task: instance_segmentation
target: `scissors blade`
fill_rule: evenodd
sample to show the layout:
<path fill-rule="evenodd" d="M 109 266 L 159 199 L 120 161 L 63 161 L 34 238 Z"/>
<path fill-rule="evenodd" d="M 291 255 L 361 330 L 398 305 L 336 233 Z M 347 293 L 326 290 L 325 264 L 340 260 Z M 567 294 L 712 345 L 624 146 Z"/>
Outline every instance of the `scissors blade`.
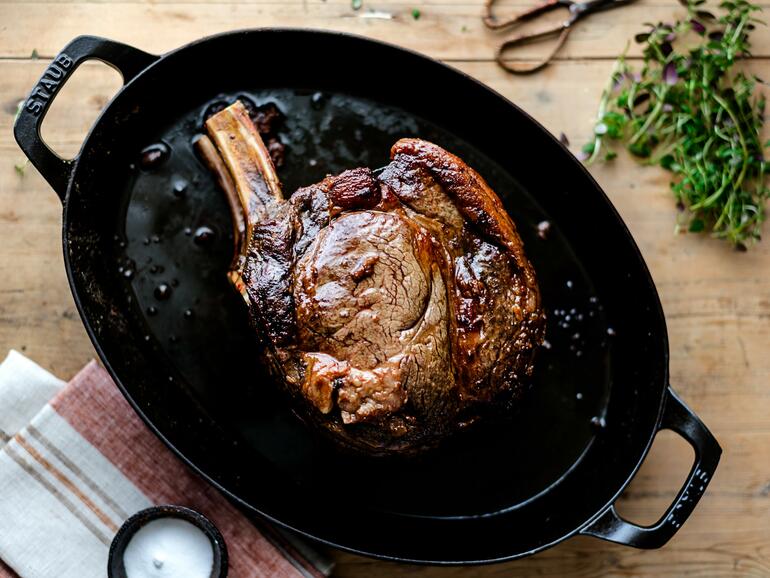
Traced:
<path fill-rule="evenodd" d="M 620 7 L 627 5 L 636 1 L 637 0 L 589 0 L 584 2 L 576 2 L 570 6 L 570 11 L 572 18 L 572 22 L 585 15 L 595 12 L 603 11 Z"/>

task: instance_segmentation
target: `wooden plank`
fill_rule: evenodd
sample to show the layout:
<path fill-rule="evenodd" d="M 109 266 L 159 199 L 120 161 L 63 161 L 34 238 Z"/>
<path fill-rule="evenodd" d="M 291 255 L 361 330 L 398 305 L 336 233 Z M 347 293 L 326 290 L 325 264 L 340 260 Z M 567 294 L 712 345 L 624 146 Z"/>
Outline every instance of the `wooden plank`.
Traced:
<path fill-rule="evenodd" d="M 280 6 L 297 8 L 303 11 L 321 5 L 335 5 L 347 10 L 355 15 L 364 14 L 368 12 L 394 12 L 409 9 L 409 17 L 413 17 L 411 13 L 416 7 L 420 12 L 419 20 L 427 9 L 440 14 L 449 7 L 463 6 L 480 15 L 484 13 L 485 0 L 362 0 L 361 7 L 357 9 L 353 7 L 354 0 L 73 0 L 0 0 L 0 4 L 24 4 L 49 3 L 70 4 L 77 3 L 100 4 L 132 3 L 141 4 L 185 4 L 204 3 L 218 5 L 226 5 L 247 4 L 263 6 L 273 9 Z M 519 10 L 532 7 L 538 2 L 530 0 L 494 0 L 493 13 L 502 20 L 512 16 Z M 676 8 L 682 5 L 676 0 L 647 0 L 651 4 Z M 768 6 L 767 0 L 760 0 L 754 4 L 761 6 Z"/>
<path fill-rule="evenodd" d="M 722 541 L 704 544 L 696 542 L 687 545 L 675 536 L 669 549 L 677 548 L 681 555 L 675 557 L 658 552 L 638 551 L 580 537 L 529 559 L 510 563 L 470 569 L 464 568 L 429 568 L 372 561 L 348 554 L 338 554 L 337 578 L 353 577 L 386 578 L 396 575 L 443 578 L 468 577 L 528 578 L 534 576 L 560 578 L 565 576 L 621 578 L 636 577 L 696 577 L 707 578 L 766 577 L 770 571 L 765 553 L 767 544 L 766 538 L 747 532 L 735 537 L 735 541 Z"/>
<path fill-rule="evenodd" d="M 671 349 L 671 381 L 684 398 L 714 431 L 725 449 L 722 464 L 707 494 L 687 524 L 664 550 L 643 552 L 580 537 L 533 558 L 513 563 L 473 569 L 398 566 L 335 552 L 339 576 L 485 576 L 765 576 L 770 574 L 770 395 L 770 356 L 766 354 L 770 338 L 770 244 L 763 242 L 744 255 L 730 251 L 723 243 L 701 236 L 672 236 L 676 216 L 664 173 L 657 169 L 641 167 L 623 154 L 616 163 L 590 168 L 634 233 L 656 281 L 667 316 Z M 23 158 L 10 137 L 13 109 L 46 65 L 43 60 L 0 60 L 0 231 L 0 350 L 26 347 L 26 353 L 63 377 L 71 377 L 93 354 L 68 290 L 61 257 L 59 201 L 39 175 L 29 167 L 21 177 L 13 167 Z M 520 105 L 554 133 L 566 132 L 577 149 L 590 132 L 597 99 L 611 67 L 610 61 L 564 61 L 533 77 L 510 78 L 489 62 L 457 63 L 458 67 L 482 80 Z M 113 74 L 96 64 L 84 66 L 60 96 L 62 109 L 45 126 L 49 141 L 58 151 L 76 151 L 83 134 L 117 84 Z M 689 457 L 677 439 L 661 439 L 621 503 L 622 512 L 633 520 L 651 520 L 661 513 L 682 481 Z M 770 61 L 752 62 L 751 70 L 769 77 Z M 0 42 L 0 52 L 9 48 L 8 39 Z"/>
<path fill-rule="evenodd" d="M 563 132 L 569 137 L 573 151 L 577 151 L 590 137 L 600 94 L 607 82 L 613 62 L 604 61 L 558 62 L 535 75 L 514 77 L 505 73 L 492 63 L 459 62 L 452 65 L 495 89 L 532 115 L 556 135 Z M 73 154 L 99 111 L 120 84 L 117 74 L 108 67 L 99 63 L 86 63 L 73 77 L 59 95 L 44 125 L 44 134 L 65 155 Z M 0 132 L 10 132 L 17 103 L 24 98 L 46 66 L 48 61 L 41 60 L 0 61 L 0 67 L 8 73 L 0 76 L 0 108 L 6 113 L 0 115 Z M 622 185 L 632 190 L 638 185 L 661 190 L 667 196 L 665 173 L 655 171 L 640 171 L 642 182 L 621 178 L 627 168 L 621 159 L 619 163 L 596 167 L 606 178 L 612 189 Z M 745 66 L 746 71 L 762 76 L 770 77 L 770 62 L 754 61 Z M 634 205 L 628 210 L 640 209 L 639 219 L 658 220 L 658 216 L 650 214 L 644 205 Z M 674 220 L 670 220 L 670 226 L 666 232 L 673 231 Z M 766 127 L 766 134 L 770 137 L 770 127 Z M 77 107 L 77 114 L 68 113 Z"/>
<path fill-rule="evenodd" d="M 393 9 L 394 20 L 363 19 L 360 11 L 352 11 L 346 4 L 328 3 L 266 5 L 262 4 L 232 4 L 223 9 L 222 5 L 203 3 L 145 4 L 135 3 L 30 3 L 10 2 L 2 5 L 3 21 L 14 25 L 0 26 L 0 57 L 28 57 L 34 49 L 41 55 L 52 56 L 74 37 L 84 33 L 101 35 L 132 44 L 150 52 L 162 53 L 204 36 L 238 28 L 281 26 L 311 27 L 354 33 L 382 40 L 397 39 L 400 45 L 440 58 L 454 60 L 489 60 L 505 35 L 486 30 L 481 23 L 478 5 L 448 5 L 424 10 L 418 21 L 411 16 L 412 5 L 405 4 Z M 640 0 L 623 8 L 593 15 L 586 22 L 578 24 L 558 57 L 562 59 L 597 58 L 613 58 L 620 54 L 646 21 L 669 21 L 684 14 L 683 8 L 656 4 L 650 0 Z M 755 57 L 770 57 L 770 33 L 759 29 L 753 36 Z M 548 44 L 524 46 L 517 54 L 518 58 L 539 58 L 549 50 Z M 630 55 L 639 55 L 639 47 L 631 42 Z M 51 23 L 51 14 L 56 14 L 56 26 Z"/>
<path fill-rule="evenodd" d="M 18 0 L 0 0 L 0 5 L 11 4 L 62 3 L 60 4 L 87 3 L 112 4 L 119 3 L 154 4 L 187 4 L 200 2 L 223 5 L 246 4 L 265 6 L 272 8 L 279 6 L 308 7 L 319 5 L 338 5 L 354 12 L 362 12 L 382 10 L 392 7 L 406 7 L 422 9 L 426 7 L 440 11 L 449 6 L 465 6 L 474 8 L 481 14 L 484 10 L 484 0 L 362 0 L 360 9 L 353 8 L 354 0 L 194 0 L 74 0 Z M 493 11 L 503 17 L 513 8 L 535 5 L 529 0 L 495 0 Z M 656 4 L 674 7 L 682 5 L 675 0 L 654 0 Z M 767 3 L 761 0 L 759 4 Z"/>

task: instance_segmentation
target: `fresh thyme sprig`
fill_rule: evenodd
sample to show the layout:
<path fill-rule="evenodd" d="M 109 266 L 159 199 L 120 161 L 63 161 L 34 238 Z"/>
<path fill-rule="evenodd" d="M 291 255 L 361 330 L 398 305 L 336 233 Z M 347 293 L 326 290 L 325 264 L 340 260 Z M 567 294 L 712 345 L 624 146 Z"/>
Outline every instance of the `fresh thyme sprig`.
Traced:
<path fill-rule="evenodd" d="M 615 158 L 612 141 L 621 142 L 634 155 L 668 170 L 675 175 L 671 187 L 681 213 L 677 228 L 695 232 L 710 230 L 714 236 L 725 239 L 740 249 L 759 239 L 770 189 L 766 185 L 767 162 L 763 151 L 770 143 L 762 144 L 760 134 L 764 117 L 765 97 L 755 93 L 756 84 L 762 80 L 741 71 L 732 71 L 736 61 L 749 55 L 751 30 L 760 22 L 754 15 L 760 8 L 746 0 L 726 0 L 720 4 L 721 14 L 718 18 L 703 8 L 704 0 L 685 1 L 688 18 L 672 23 L 647 24 L 648 30 L 634 38 L 644 46 L 641 70 L 635 71 L 623 54 L 618 60 L 601 98 L 593 139 L 583 149 L 588 163 Z"/>

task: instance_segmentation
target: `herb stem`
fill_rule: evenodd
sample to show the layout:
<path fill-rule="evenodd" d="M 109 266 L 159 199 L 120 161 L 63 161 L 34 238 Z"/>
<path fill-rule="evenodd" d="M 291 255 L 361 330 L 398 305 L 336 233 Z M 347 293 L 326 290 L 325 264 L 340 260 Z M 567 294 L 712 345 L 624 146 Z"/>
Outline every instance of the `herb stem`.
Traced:
<path fill-rule="evenodd" d="M 664 88 L 662 96 L 658 98 L 656 103 L 652 110 L 647 117 L 644 123 L 640 128 L 629 140 L 629 144 L 635 144 L 641 136 L 645 134 L 650 127 L 651 123 L 653 122 L 663 109 L 666 92 Z"/>
<path fill-rule="evenodd" d="M 741 128 L 741 124 L 736 117 L 728 103 L 718 94 L 714 94 L 713 97 L 716 102 L 726 111 L 733 123 L 737 132 L 743 155 L 742 168 L 741 172 L 736 183 L 733 184 L 734 189 L 740 189 L 746 174 L 748 168 L 749 154 L 745 137 Z"/>

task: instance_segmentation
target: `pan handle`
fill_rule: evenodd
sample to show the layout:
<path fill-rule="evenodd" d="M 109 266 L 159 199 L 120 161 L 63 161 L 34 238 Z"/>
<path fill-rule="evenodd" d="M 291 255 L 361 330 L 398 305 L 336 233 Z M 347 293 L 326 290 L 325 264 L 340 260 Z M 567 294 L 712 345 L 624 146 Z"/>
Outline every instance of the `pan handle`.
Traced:
<path fill-rule="evenodd" d="M 695 450 L 695 462 L 683 487 L 672 504 L 658 522 L 651 526 L 642 527 L 622 519 L 618 514 L 613 504 L 601 515 L 581 530 L 581 534 L 594 536 L 605 540 L 643 549 L 652 549 L 661 547 L 669 541 L 691 514 L 713 476 L 719 461 L 722 450 L 715 438 L 701 421 L 678 397 L 669 385 L 662 419 L 658 430 L 669 429 L 681 435 Z"/>
<path fill-rule="evenodd" d="M 48 182 L 63 202 L 76 159 L 62 159 L 46 145 L 40 134 L 40 128 L 47 112 L 57 93 L 80 64 L 87 60 L 95 59 L 100 60 L 116 69 L 122 75 L 124 85 L 159 58 L 125 44 L 94 36 L 80 36 L 71 41 L 53 60 L 46 69 L 24 102 L 14 126 L 15 139 L 27 157 Z"/>

